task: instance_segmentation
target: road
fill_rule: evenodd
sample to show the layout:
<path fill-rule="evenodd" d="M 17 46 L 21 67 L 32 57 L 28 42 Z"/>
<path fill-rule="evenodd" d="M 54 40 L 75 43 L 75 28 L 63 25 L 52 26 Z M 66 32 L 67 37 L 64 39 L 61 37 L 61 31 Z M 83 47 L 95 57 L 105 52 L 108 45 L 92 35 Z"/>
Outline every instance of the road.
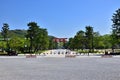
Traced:
<path fill-rule="evenodd" d="M 118 57 L 108 58 L 94 57 L 90 57 L 72 58 L 66 58 L 62 57 L 56 58 L 50 57 L 32 58 L 11 58 L 3 57 L 5 58 L 0 58 L 0 80 L 119 80 L 120 78 L 120 58 Z"/>

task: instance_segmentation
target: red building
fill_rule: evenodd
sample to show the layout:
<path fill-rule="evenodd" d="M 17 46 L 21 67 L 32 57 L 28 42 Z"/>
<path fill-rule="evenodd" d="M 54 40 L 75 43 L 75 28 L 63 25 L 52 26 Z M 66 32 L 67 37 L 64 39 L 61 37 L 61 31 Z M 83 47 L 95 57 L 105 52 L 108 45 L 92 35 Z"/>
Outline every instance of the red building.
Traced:
<path fill-rule="evenodd" d="M 59 42 L 63 42 L 63 43 L 67 42 L 67 38 L 54 38 L 53 41 L 58 43 Z"/>

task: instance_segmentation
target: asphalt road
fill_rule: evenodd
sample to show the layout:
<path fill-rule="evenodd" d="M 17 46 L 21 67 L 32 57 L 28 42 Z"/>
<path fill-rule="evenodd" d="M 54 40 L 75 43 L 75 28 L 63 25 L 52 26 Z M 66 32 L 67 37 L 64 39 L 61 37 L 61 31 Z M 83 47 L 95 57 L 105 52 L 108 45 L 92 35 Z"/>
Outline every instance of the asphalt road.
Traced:
<path fill-rule="evenodd" d="M 39 58 L 9 58 L 5 57 L 7 58 L 0 58 L 0 80 L 120 80 L 120 59 L 119 57 L 111 58 L 106 58 L 94 57 L 90 57 L 72 58 L 51 58 L 47 57 Z"/>

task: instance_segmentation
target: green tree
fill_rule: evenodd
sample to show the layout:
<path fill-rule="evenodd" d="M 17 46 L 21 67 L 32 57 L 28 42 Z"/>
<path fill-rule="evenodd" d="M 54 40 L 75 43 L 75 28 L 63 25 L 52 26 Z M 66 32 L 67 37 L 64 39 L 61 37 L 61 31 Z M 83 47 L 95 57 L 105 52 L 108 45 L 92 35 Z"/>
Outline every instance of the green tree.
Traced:
<path fill-rule="evenodd" d="M 74 50 L 75 48 L 74 38 L 69 38 L 68 45 L 68 49 L 70 49 Z"/>
<path fill-rule="evenodd" d="M 113 24 L 112 27 L 112 32 L 111 36 L 112 38 L 111 42 L 112 44 L 112 49 L 114 53 L 114 48 L 117 43 L 118 45 L 120 41 L 119 37 L 120 39 L 120 9 L 116 10 L 117 11 L 113 14 L 112 19 Z"/>
<path fill-rule="evenodd" d="M 1 35 L 3 36 L 4 40 L 6 43 L 7 48 L 9 51 L 10 46 L 9 48 L 8 39 L 9 26 L 7 23 L 4 23 L 2 29 Z M 5 50 L 5 47 L 4 48 Z"/>
<path fill-rule="evenodd" d="M 85 47 L 85 32 L 81 30 L 79 31 L 78 31 L 74 38 L 74 42 L 76 45 L 75 44 L 76 49 L 82 49 L 82 51 Z"/>
<path fill-rule="evenodd" d="M 49 45 L 49 41 L 47 29 L 40 28 L 39 31 L 38 35 L 36 37 L 34 43 L 35 43 L 34 47 L 35 45 L 35 51 L 48 49 Z M 37 44 L 36 45 L 36 43 L 37 43 Z"/>
<path fill-rule="evenodd" d="M 56 37 L 52 36 L 49 36 L 49 49 L 56 49 L 57 47 L 57 43 L 52 40 Z"/>
<path fill-rule="evenodd" d="M 104 43 L 104 48 L 107 49 L 112 47 L 110 40 L 111 42 L 111 36 L 108 34 L 101 36 L 103 37 L 102 40 Z"/>
<path fill-rule="evenodd" d="M 8 37 L 9 25 L 6 23 L 4 23 L 2 29 L 1 35 L 3 36 L 5 42 L 6 41 L 8 40 Z"/>
<path fill-rule="evenodd" d="M 99 33 L 99 32 L 94 32 L 93 36 L 94 34 L 94 41 L 93 39 L 94 44 L 94 48 L 99 49 L 104 49 L 105 47 L 103 35 L 102 37 Z"/>
<path fill-rule="evenodd" d="M 99 32 L 94 32 L 93 36 L 94 34 L 94 48 L 99 48 L 99 44 L 98 46 L 99 42 L 99 38 L 100 36 Z"/>
<path fill-rule="evenodd" d="M 120 9 L 117 9 L 119 10 L 115 10 L 117 11 L 113 14 L 112 19 L 113 24 L 112 27 L 113 32 L 116 36 L 120 37 Z"/>
<path fill-rule="evenodd" d="M 116 35 L 114 34 L 114 30 L 110 36 L 110 41 L 112 48 L 111 46 L 112 50 L 113 54 L 114 53 L 114 49 L 115 49 L 118 43 L 118 39 L 116 39 Z"/>
<path fill-rule="evenodd" d="M 16 36 L 12 37 L 9 41 L 9 45 L 11 50 L 16 51 L 20 51 L 22 47 L 23 49 L 24 45 L 24 39 L 20 38 Z"/>
<path fill-rule="evenodd" d="M 40 28 L 37 24 L 38 23 L 33 22 L 29 22 L 31 23 L 28 23 L 29 29 L 28 28 L 26 37 L 29 38 L 30 42 L 30 47 L 29 52 L 35 52 L 39 50 L 47 49 L 49 45 L 49 41 L 47 29 Z"/>
<path fill-rule="evenodd" d="M 87 44 L 86 45 L 90 52 L 92 50 L 93 52 L 93 27 L 89 26 L 86 26 L 86 30 L 85 34 L 86 38 L 86 42 Z"/>
<path fill-rule="evenodd" d="M 112 39 L 114 38 L 111 37 L 114 37 L 109 34 L 102 35 L 98 34 L 95 33 L 94 36 L 94 48 L 99 49 L 108 49 L 109 47 L 109 50 L 112 46 L 112 44 L 115 44 L 113 42 L 117 41 Z"/>
<path fill-rule="evenodd" d="M 38 27 L 37 23 L 33 22 L 29 22 L 31 23 L 28 23 L 29 29 L 28 28 L 26 37 L 30 39 L 30 45 L 29 52 L 34 52 L 32 51 L 33 49 L 33 43 L 38 35 L 39 33 L 39 25 Z"/>
<path fill-rule="evenodd" d="M 0 41 L 0 50 L 1 48 L 3 52 L 7 47 L 7 45 L 5 41 Z"/>

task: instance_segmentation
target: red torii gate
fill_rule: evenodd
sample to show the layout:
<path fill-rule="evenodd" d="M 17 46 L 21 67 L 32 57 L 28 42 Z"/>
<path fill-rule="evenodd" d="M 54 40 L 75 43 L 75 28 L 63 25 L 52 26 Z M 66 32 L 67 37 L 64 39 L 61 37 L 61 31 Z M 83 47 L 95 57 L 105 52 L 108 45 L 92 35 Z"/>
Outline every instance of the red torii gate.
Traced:
<path fill-rule="evenodd" d="M 63 43 L 67 42 L 67 38 L 54 38 L 53 41 L 58 43 L 59 42 L 63 42 Z"/>

